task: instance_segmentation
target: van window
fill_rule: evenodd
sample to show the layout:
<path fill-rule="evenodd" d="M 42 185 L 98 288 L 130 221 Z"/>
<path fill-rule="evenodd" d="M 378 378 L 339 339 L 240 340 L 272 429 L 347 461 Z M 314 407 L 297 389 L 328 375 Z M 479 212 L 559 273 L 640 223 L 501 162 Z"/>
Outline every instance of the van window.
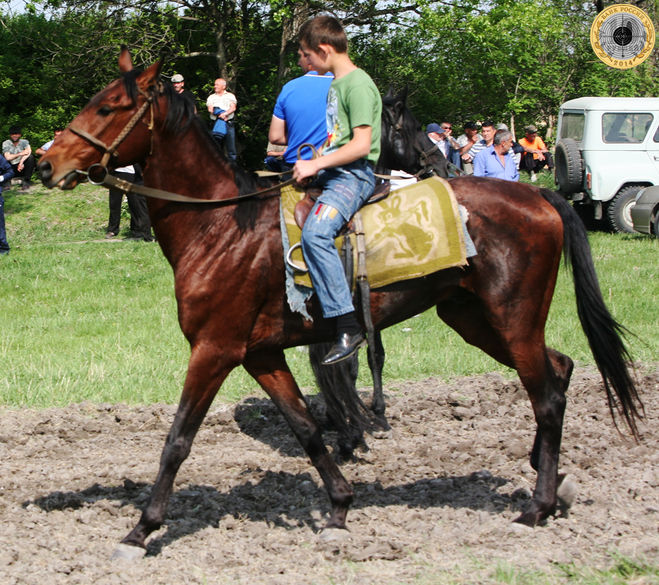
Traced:
<path fill-rule="evenodd" d="M 581 141 L 583 138 L 585 115 L 582 113 L 569 113 L 563 113 L 561 127 L 561 134 L 559 138 L 571 138 L 577 141 Z"/>
<path fill-rule="evenodd" d="M 639 143 L 643 142 L 652 123 L 653 117 L 651 113 L 629 113 L 605 113 L 602 118 L 602 136 L 605 143 Z"/>

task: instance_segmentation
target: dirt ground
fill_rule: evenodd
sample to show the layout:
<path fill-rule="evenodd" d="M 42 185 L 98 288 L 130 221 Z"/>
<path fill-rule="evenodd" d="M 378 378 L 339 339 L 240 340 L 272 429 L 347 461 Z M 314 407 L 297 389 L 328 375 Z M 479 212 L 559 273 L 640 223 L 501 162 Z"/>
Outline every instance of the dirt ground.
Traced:
<path fill-rule="evenodd" d="M 518 384 L 495 374 L 456 379 L 447 383 L 432 379 L 387 387 L 388 412 L 394 433 L 387 439 L 368 438 L 369 450 L 341 468 L 355 489 L 356 499 L 348 519 L 350 531 L 320 532 L 329 505 L 320 481 L 272 404 L 260 394 L 235 405 L 217 405 L 208 416 L 194 444 L 192 454 L 180 470 L 166 525 L 150 539 L 146 558 L 134 562 L 109 560 L 116 544 L 135 524 L 156 473 L 159 456 L 175 407 L 78 404 L 65 409 L 29 410 L 0 409 L 0 581 L 1 585 L 212 584 L 334 584 L 493 583 L 496 568 L 560 573 L 560 563 L 606 568 L 616 554 L 657 564 L 659 560 L 659 365 L 639 367 L 638 376 L 647 414 L 639 444 L 615 431 L 598 374 L 593 368 L 577 369 L 570 388 L 560 466 L 577 490 L 573 508 L 532 530 L 510 523 L 527 502 L 536 477 L 528 462 L 534 429 L 529 402 Z M 313 410 L 322 417 L 322 401 L 312 396 Z M 330 447 L 336 437 L 325 433 Z"/>

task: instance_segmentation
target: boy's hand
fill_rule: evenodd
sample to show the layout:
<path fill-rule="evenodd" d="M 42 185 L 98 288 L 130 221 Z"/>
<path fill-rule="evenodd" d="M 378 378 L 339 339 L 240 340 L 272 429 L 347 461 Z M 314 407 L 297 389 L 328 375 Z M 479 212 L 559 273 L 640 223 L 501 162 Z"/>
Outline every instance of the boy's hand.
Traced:
<path fill-rule="evenodd" d="M 310 178 L 316 175 L 319 169 L 319 166 L 316 159 L 310 160 L 297 160 L 293 168 L 293 177 L 296 182 L 300 183 L 306 179 Z"/>

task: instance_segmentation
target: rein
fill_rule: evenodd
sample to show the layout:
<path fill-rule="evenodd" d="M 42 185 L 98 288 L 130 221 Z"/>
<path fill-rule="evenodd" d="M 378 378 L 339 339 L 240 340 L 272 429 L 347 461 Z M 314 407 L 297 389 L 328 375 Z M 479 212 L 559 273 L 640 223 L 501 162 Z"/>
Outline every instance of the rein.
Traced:
<path fill-rule="evenodd" d="M 223 205 L 238 203 L 244 200 L 255 198 L 259 196 L 270 197 L 278 195 L 281 188 L 292 183 L 293 179 L 273 185 L 272 187 L 226 199 L 219 200 L 195 198 L 159 189 L 144 186 L 110 175 L 107 168 L 101 164 L 97 163 L 89 167 L 88 171 L 76 170 L 76 172 L 87 176 L 91 184 L 116 188 L 126 193 L 137 193 L 147 197 L 176 202 L 187 203 Z"/>

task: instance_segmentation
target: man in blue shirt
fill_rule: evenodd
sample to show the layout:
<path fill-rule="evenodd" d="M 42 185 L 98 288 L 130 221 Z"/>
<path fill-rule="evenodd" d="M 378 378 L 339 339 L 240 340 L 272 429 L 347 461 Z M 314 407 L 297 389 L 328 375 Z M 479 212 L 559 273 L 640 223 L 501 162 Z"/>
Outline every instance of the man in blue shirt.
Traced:
<path fill-rule="evenodd" d="M 0 255 L 5 255 L 9 253 L 10 248 L 6 237 L 4 207 L 4 199 L 2 195 L 2 186 L 5 181 L 10 181 L 14 174 L 13 166 L 0 154 Z"/>
<path fill-rule="evenodd" d="M 269 156 L 265 165 L 271 170 L 278 172 L 289 170 L 297 160 L 299 146 L 309 142 L 319 149 L 327 140 L 326 112 L 328 91 L 334 76 L 330 73 L 321 76 L 311 69 L 303 55 L 299 52 L 300 56 L 298 63 L 306 73 L 284 85 L 275 105 L 268 138 L 272 144 L 287 146 L 282 162 Z M 309 148 L 304 148 L 299 156 L 309 160 L 313 154 Z"/>
<path fill-rule="evenodd" d="M 477 153 L 473 160 L 474 170 L 474 176 L 497 178 L 512 181 L 519 181 L 519 174 L 515 160 L 511 151 L 513 143 L 513 137 L 511 132 L 507 130 L 498 130 L 494 137 L 493 144 Z"/>

